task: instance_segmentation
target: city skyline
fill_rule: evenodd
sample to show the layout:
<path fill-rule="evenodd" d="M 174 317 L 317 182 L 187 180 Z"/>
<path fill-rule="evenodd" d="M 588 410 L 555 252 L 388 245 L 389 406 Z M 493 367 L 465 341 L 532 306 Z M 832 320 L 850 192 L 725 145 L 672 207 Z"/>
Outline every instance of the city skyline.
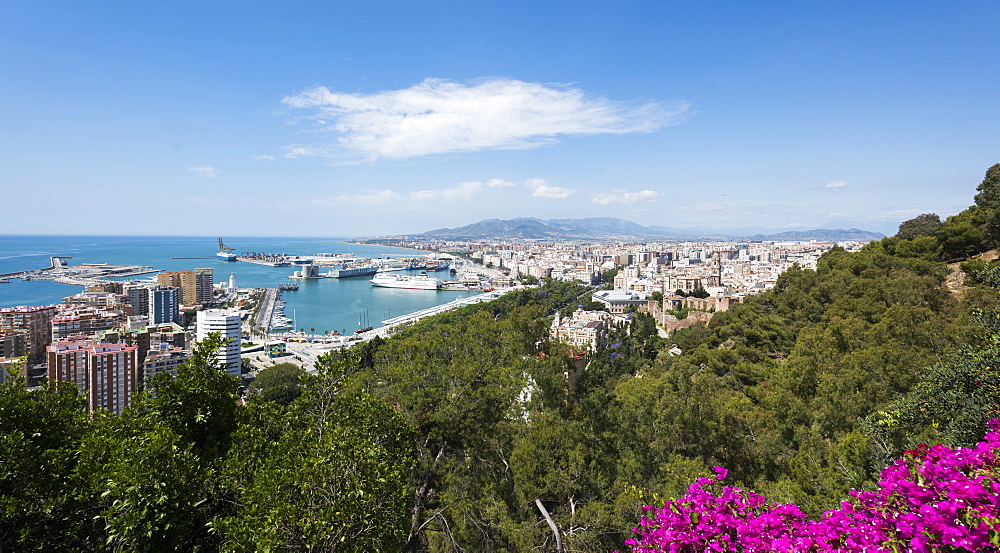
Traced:
<path fill-rule="evenodd" d="M 639 2 L 616 4 L 447 3 L 263 4 L 252 9 L 241 3 L 108 6 L 64 1 L 9 5 L 0 24 L 0 120 L 4 121 L 0 178 L 9 208 L 0 234 L 157 234 L 271 236 L 351 236 L 417 233 L 490 219 L 615 217 L 647 226 L 785 229 L 855 227 L 889 234 L 902 221 L 927 211 L 949 216 L 967 207 L 987 167 L 1000 161 L 994 128 L 1000 117 L 994 68 L 1000 51 L 991 31 L 1000 5 L 986 2 L 811 5 L 793 2 L 695 4 Z"/>

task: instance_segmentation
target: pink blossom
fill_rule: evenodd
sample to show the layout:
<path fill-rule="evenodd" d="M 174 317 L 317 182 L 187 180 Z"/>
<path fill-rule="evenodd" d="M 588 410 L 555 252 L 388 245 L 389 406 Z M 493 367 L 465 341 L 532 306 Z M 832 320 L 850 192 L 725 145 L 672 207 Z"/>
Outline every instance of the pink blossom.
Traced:
<path fill-rule="evenodd" d="M 705 551 L 786 552 L 813 551 L 938 551 L 944 548 L 971 551 L 994 551 L 1000 548 L 1000 463 L 996 460 L 1000 447 L 1000 421 L 993 419 L 982 442 L 971 448 L 952 449 L 942 445 L 927 446 L 922 444 L 882 471 L 879 491 L 851 491 L 851 500 L 842 503 L 841 508 L 825 512 L 818 520 L 807 519 L 798 506 L 789 504 L 769 504 L 763 496 L 723 483 L 729 472 L 721 467 L 714 467 L 715 479 L 701 477 L 689 487 L 687 494 L 675 500 L 665 502 L 662 508 L 648 506 L 639 527 L 633 529 L 638 536 L 625 542 L 636 553 Z"/>

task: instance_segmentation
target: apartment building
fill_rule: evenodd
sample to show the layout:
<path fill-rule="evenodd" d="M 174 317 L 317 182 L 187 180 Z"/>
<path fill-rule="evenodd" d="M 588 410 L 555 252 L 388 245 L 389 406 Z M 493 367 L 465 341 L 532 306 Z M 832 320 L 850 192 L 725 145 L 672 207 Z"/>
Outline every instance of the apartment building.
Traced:
<path fill-rule="evenodd" d="M 149 298 L 149 321 L 152 324 L 169 323 L 179 322 L 180 318 L 180 293 L 177 287 L 161 285 L 157 285 L 150 288 L 148 292 Z"/>
<path fill-rule="evenodd" d="M 0 309 L 0 332 L 22 330 L 26 332 L 26 341 L 25 345 L 32 361 L 39 361 L 45 358 L 45 348 L 51 341 L 51 321 L 57 314 L 57 306 L 19 306 Z"/>
<path fill-rule="evenodd" d="M 157 282 L 162 285 L 175 287 L 179 289 L 181 305 L 203 305 L 211 301 L 214 278 L 214 271 L 210 268 L 201 268 L 194 271 L 187 270 L 183 271 L 161 273 L 157 275 Z"/>
<path fill-rule="evenodd" d="M 238 313 L 225 310 L 201 310 L 197 314 L 197 321 L 196 340 L 199 342 L 207 338 L 210 333 L 218 332 L 223 339 L 231 339 L 229 343 L 220 347 L 216 356 L 217 361 L 225 365 L 227 372 L 240 377 L 241 371 L 240 353 L 241 349 L 241 319 Z"/>
<path fill-rule="evenodd" d="M 88 306 L 61 310 L 51 321 L 52 329 L 52 342 L 58 342 L 74 335 L 94 335 L 102 331 L 115 328 L 124 323 L 127 317 L 122 311 L 104 309 Z"/>
<path fill-rule="evenodd" d="M 131 404 L 134 395 L 141 385 L 142 375 L 138 363 L 136 347 L 120 343 L 95 343 L 79 341 L 61 341 L 50 345 L 46 348 L 48 360 L 47 376 L 49 380 L 59 382 L 71 382 L 87 397 L 88 409 L 92 412 L 102 409 L 118 414 Z"/>

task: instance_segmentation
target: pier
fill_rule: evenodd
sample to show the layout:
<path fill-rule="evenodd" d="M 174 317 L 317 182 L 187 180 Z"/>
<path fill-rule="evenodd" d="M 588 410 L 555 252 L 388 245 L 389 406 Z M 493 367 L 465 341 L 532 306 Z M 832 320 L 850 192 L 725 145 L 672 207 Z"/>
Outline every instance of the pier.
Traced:
<path fill-rule="evenodd" d="M 89 264 L 77 266 L 55 266 L 16 272 L 0 274 L 0 278 L 8 279 L 17 278 L 24 280 L 49 280 L 64 284 L 86 286 L 99 283 L 105 279 L 127 277 L 159 272 L 161 271 L 148 266 L 130 265 Z"/>
<path fill-rule="evenodd" d="M 280 300 L 281 292 L 280 288 L 266 288 L 264 298 L 257 312 L 255 320 L 251 322 L 253 328 L 263 328 L 265 333 L 270 333 L 272 320 L 275 311 Z"/>
<path fill-rule="evenodd" d="M 51 267 L 46 267 L 44 268 L 5 273 L 0 273 L 0 279 L 13 279 L 15 278 L 25 280 L 41 279 L 43 274 L 47 271 L 51 270 Z"/>

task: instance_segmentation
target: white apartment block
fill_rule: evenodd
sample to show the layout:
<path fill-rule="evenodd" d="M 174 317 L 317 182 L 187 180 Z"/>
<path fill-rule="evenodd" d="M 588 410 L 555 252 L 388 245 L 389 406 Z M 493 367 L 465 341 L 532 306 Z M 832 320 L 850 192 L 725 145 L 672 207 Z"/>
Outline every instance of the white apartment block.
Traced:
<path fill-rule="evenodd" d="M 233 339 L 228 343 L 219 348 L 217 355 L 217 360 L 225 365 L 228 373 L 238 377 L 241 373 L 240 353 L 241 349 L 241 319 L 239 313 L 216 309 L 199 311 L 197 315 L 197 321 L 196 340 L 200 342 L 206 338 L 210 332 L 218 332 L 223 339 Z"/>

